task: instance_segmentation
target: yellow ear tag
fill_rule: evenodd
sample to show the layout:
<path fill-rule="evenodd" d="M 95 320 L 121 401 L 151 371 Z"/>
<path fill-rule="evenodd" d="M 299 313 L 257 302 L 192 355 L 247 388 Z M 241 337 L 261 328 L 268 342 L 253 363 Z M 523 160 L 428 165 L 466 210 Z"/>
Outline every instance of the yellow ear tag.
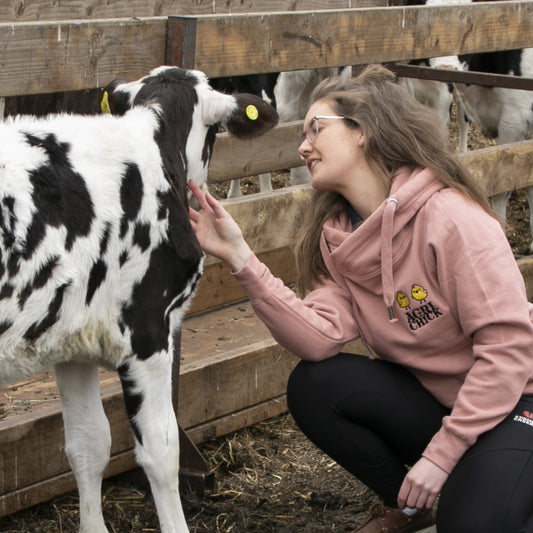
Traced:
<path fill-rule="evenodd" d="M 104 114 L 111 114 L 111 110 L 109 105 L 108 96 L 108 92 L 104 91 L 100 104 L 101 112 Z"/>
<path fill-rule="evenodd" d="M 259 113 L 257 108 L 253 105 L 248 105 L 246 108 L 245 113 L 248 119 L 252 120 L 253 121 L 257 120 Z"/>

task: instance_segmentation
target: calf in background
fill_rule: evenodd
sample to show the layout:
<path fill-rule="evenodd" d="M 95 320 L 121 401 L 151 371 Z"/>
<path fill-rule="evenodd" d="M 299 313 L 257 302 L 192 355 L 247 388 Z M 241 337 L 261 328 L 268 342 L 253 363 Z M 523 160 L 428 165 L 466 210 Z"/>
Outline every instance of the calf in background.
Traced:
<path fill-rule="evenodd" d="M 531 139 L 533 135 L 533 91 L 529 91 L 494 87 L 484 87 L 476 85 L 456 84 L 463 105 L 467 115 L 474 125 L 486 136 L 496 138 L 498 144 L 502 144 Z M 495 74 L 503 74 L 533 78 L 533 48 L 522 49 L 472 54 L 458 57 L 463 63 L 465 70 Z M 492 204 L 497 214 L 505 221 L 507 204 L 511 193 L 507 192 L 492 197 Z M 533 186 L 526 189 L 530 213 L 530 231 L 533 236 Z M 528 254 L 533 253 L 533 242 L 529 247 Z"/>

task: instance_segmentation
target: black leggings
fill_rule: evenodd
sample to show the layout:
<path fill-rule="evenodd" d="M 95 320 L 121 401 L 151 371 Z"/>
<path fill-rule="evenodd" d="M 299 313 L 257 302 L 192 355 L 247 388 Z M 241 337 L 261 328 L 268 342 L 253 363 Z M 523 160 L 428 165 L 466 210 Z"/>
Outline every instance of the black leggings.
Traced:
<path fill-rule="evenodd" d="M 317 363 L 301 361 L 296 367 L 289 378 L 287 394 L 289 409 L 299 427 L 311 441 L 381 497 L 386 505 L 395 507 L 399 490 L 407 471 L 406 465 L 414 464 L 441 425 L 442 420 L 449 412 L 404 368 L 384 361 L 351 354 L 341 354 Z M 437 517 L 437 533 L 504 533 L 533 532 L 533 426 L 513 420 L 516 415 L 523 416 L 524 411 L 533 413 L 533 396 L 524 396 L 512 414 L 492 430 L 481 436 L 462 458 L 450 475 L 440 495 Z"/>

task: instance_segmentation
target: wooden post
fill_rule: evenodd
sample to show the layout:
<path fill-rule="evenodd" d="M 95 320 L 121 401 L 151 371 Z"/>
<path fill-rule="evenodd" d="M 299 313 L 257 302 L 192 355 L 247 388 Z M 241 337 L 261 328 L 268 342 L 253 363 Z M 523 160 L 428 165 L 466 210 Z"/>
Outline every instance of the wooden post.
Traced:
<path fill-rule="evenodd" d="M 172 23 L 167 25 L 167 42 L 166 63 L 193 70 L 195 62 L 196 40 L 197 19 L 190 17 L 173 18 Z"/>

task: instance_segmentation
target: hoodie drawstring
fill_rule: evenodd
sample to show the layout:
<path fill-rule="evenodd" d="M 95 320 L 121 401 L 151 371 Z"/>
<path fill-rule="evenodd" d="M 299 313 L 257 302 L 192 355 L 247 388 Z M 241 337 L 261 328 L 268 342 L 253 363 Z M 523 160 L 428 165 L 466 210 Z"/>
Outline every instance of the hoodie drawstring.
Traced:
<path fill-rule="evenodd" d="M 382 281 L 383 297 L 390 321 L 393 322 L 397 321 L 394 312 L 394 294 L 393 271 L 392 243 L 393 235 L 393 225 L 395 212 L 398 206 L 398 201 L 394 198 L 387 199 L 382 219 L 381 238 L 381 261 Z"/>

